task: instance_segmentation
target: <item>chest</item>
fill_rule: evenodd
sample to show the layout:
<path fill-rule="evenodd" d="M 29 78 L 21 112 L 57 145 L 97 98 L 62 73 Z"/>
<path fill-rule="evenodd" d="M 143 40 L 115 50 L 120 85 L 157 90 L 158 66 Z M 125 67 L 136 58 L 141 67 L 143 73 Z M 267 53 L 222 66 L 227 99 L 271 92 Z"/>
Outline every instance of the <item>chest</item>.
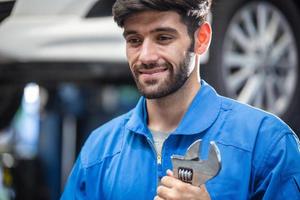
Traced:
<path fill-rule="evenodd" d="M 151 141 L 143 140 L 129 140 L 125 142 L 122 151 L 117 155 L 112 158 L 106 164 L 102 170 L 102 183 L 100 183 L 103 193 L 104 199 L 153 199 L 156 194 L 156 190 L 160 180 L 164 176 L 167 169 L 173 169 L 170 156 L 174 154 L 183 155 L 190 144 L 198 138 L 182 139 L 170 139 L 166 140 L 162 149 L 162 157 L 160 162 Z M 251 177 L 251 154 L 236 147 L 222 144 L 218 144 L 222 160 L 222 168 L 218 175 L 206 184 L 212 196 L 223 198 L 242 199 L 246 198 L 248 192 L 249 184 Z"/>

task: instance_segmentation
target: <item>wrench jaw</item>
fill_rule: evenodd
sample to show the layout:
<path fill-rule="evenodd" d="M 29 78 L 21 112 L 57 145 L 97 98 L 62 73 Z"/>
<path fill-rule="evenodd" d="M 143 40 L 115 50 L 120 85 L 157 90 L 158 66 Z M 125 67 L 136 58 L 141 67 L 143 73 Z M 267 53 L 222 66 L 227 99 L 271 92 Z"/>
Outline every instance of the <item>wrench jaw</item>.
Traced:
<path fill-rule="evenodd" d="M 183 157 L 187 160 L 199 160 L 201 159 L 199 155 L 199 154 L 202 144 L 201 140 L 196 140 L 195 142 L 191 144 L 187 150 L 186 155 Z"/>
<path fill-rule="evenodd" d="M 213 141 L 211 141 L 210 144 L 210 148 L 207 161 L 207 168 L 209 168 L 211 169 L 211 173 L 210 173 L 212 177 L 216 176 L 219 172 L 221 168 L 221 156 L 218 148 L 215 142 Z"/>
<path fill-rule="evenodd" d="M 175 177 L 176 177 L 184 182 L 189 183 L 196 186 L 200 186 L 210 179 L 217 175 L 220 170 L 221 166 L 221 157 L 217 146 L 215 142 L 210 142 L 210 148 L 208 158 L 207 160 L 201 160 L 199 155 L 199 151 L 201 148 L 201 140 L 197 140 L 189 147 L 187 151 L 185 156 L 175 155 L 171 156 L 172 161 L 173 165 L 173 170 Z"/>

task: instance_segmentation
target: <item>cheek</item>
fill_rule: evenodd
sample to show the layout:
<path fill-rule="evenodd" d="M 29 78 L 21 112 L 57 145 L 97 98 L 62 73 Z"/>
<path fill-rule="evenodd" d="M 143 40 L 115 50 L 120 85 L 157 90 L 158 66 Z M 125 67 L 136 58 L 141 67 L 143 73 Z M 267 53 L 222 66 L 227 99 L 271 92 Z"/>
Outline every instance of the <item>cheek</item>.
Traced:
<path fill-rule="evenodd" d="M 130 50 L 126 49 L 126 53 L 127 61 L 131 69 L 131 66 L 133 62 L 133 52 Z"/>
<path fill-rule="evenodd" d="M 168 62 L 169 62 L 173 64 L 177 65 L 177 63 L 181 60 L 183 56 L 183 52 L 180 49 L 176 48 L 173 45 L 173 47 L 160 49 L 160 52 L 161 58 Z"/>
<path fill-rule="evenodd" d="M 163 51 L 167 53 L 167 55 L 166 56 L 171 59 L 173 63 L 177 63 L 175 64 L 177 65 L 183 61 L 189 53 L 189 48 L 188 44 L 190 43 L 183 43 L 185 44 L 179 43 L 178 44 L 173 46 L 167 50 Z"/>
<path fill-rule="evenodd" d="M 177 66 L 182 64 L 185 60 L 188 54 L 188 52 L 186 51 L 181 51 L 179 52 L 178 52 L 173 55 L 174 61 L 175 62 Z"/>
<path fill-rule="evenodd" d="M 136 48 L 126 48 L 126 54 L 127 60 L 130 66 L 133 64 L 135 64 L 138 60 L 138 49 Z"/>

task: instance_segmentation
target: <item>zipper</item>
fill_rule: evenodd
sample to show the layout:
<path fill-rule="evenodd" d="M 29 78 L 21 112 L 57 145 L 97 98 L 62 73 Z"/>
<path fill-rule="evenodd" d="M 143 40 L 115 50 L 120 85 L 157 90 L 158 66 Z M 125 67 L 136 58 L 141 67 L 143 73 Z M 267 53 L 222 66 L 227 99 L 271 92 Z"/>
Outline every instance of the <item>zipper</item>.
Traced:
<path fill-rule="evenodd" d="M 147 140 L 151 147 L 152 151 L 153 152 L 157 162 L 157 154 L 156 150 L 152 141 L 147 137 Z"/>
<path fill-rule="evenodd" d="M 158 175 L 158 169 L 159 171 L 158 167 L 161 167 L 162 169 L 162 157 L 165 145 L 166 140 L 167 141 L 171 134 L 170 133 L 163 143 L 161 153 L 161 155 L 158 155 L 155 148 L 153 143 L 151 139 L 147 137 L 146 137 L 149 144 L 150 145 L 156 159 L 156 178 L 157 176 L 156 180 L 157 180 L 156 184 L 157 186 L 160 185 L 160 179 Z M 162 170 L 161 168 L 160 170 Z"/>
<path fill-rule="evenodd" d="M 158 156 L 156 150 L 152 141 L 147 137 L 146 137 L 149 144 L 151 148 L 155 158 L 156 158 L 156 163 L 155 161 L 156 167 L 156 171 L 155 169 L 156 177 L 156 188 L 160 183 L 160 181 L 158 175 L 158 166 L 161 165 L 161 156 Z"/>

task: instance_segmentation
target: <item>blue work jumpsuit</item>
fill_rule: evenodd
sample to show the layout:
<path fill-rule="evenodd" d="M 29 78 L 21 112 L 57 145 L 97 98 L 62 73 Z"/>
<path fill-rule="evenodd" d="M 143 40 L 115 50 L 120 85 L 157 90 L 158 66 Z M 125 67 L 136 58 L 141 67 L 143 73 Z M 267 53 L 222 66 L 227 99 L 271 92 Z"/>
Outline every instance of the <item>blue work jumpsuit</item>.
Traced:
<path fill-rule="evenodd" d="M 161 163 L 157 161 L 157 156 L 153 144 L 152 136 L 147 126 L 147 114 L 145 98 L 141 97 L 136 107 L 126 114 L 116 118 L 95 130 L 89 137 L 83 147 L 66 184 L 62 199 L 84 199 L 95 200 L 99 199 L 116 200 L 152 200 L 156 194 L 159 179 L 166 175 L 166 169 L 172 169 L 171 156 L 175 154 L 184 155 L 188 147 L 197 139 L 203 139 L 203 146 L 200 154 L 203 159 L 207 158 L 209 142 L 215 141 L 220 151 L 222 168 L 217 176 L 206 183 L 207 189 L 212 199 L 229 200 L 257 199 L 280 200 L 290 199 L 295 200 L 300 199 L 300 156 L 299 141 L 291 129 L 283 122 L 275 116 L 260 110 L 227 98 L 218 95 L 214 89 L 204 81 L 201 81 L 201 88 L 193 100 L 176 130 L 172 132 L 163 144 Z"/>

